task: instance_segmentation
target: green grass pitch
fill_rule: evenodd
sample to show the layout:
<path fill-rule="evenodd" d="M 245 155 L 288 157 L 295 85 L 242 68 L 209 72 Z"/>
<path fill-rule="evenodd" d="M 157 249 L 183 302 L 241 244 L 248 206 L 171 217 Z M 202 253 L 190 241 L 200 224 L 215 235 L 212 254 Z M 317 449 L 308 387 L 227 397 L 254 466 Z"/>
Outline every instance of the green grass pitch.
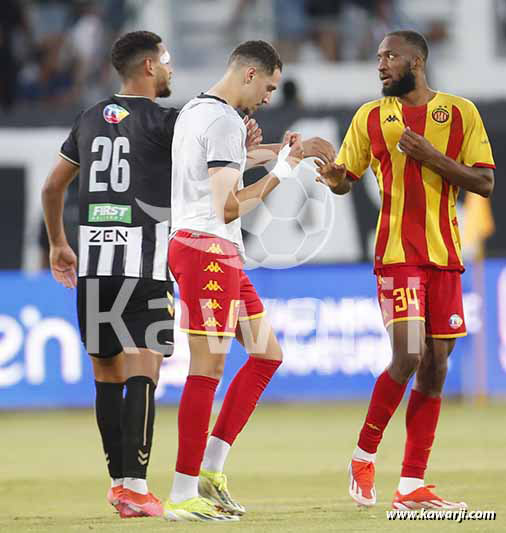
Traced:
<path fill-rule="evenodd" d="M 498 513 L 495 522 L 469 521 L 461 524 L 445 522 L 388 522 L 385 515 L 397 484 L 404 443 L 404 403 L 388 427 L 378 454 L 377 465 L 378 504 L 373 510 L 359 511 L 348 497 L 346 467 L 367 406 L 363 403 L 261 405 L 232 450 L 226 470 L 232 495 L 247 507 L 248 512 L 239 523 L 227 524 L 169 523 L 157 518 L 120 520 L 104 500 L 108 483 L 93 412 L 89 410 L 49 412 L 2 412 L 0 416 L 2 438 L 0 472 L 0 532 L 40 532 L 195 531 L 212 530 L 268 533 L 273 532 L 304 532 L 453 531 L 506 531 L 506 404 L 496 403 L 484 406 L 448 401 L 444 404 L 426 481 L 438 485 L 436 491 L 445 498 L 468 503 L 471 510 L 493 510 Z M 158 408 L 149 480 L 151 490 L 163 499 L 169 490 L 176 451 L 176 408 Z"/>

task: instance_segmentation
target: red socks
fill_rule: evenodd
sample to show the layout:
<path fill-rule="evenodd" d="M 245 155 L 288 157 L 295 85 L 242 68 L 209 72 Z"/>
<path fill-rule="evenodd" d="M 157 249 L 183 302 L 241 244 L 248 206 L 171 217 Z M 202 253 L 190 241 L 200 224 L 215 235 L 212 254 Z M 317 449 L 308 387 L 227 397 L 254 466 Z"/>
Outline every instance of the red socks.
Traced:
<path fill-rule="evenodd" d="M 235 439 L 249 419 L 255 408 L 258 400 L 282 361 L 250 357 L 237 374 L 231 383 L 226 394 L 223 405 L 213 431 L 212 435 L 232 445 Z"/>
<path fill-rule="evenodd" d="M 435 436 L 435 432 L 439 416 L 441 404 L 441 397 L 430 397 L 412 389 L 410 396 L 406 414 L 407 439 L 406 444 L 401 477 L 409 477 L 423 479 L 425 470 L 427 465 L 431 449 Z"/>
<path fill-rule="evenodd" d="M 411 390 L 406 416 L 407 437 L 401 477 L 418 478 L 423 480 L 434 438 L 441 405 L 441 398 L 427 396 L 415 390 Z M 361 449 L 369 453 L 376 453 L 380 441 L 384 430 L 403 397 L 406 385 L 402 385 L 393 380 L 385 370 L 378 378 L 374 388 L 365 422 L 360 433 L 358 445 Z"/>
<path fill-rule="evenodd" d="M 176 471 L 180 473 L 198 477 L 206 445 L 209 421 L 215 392 L 218 384 L 218 380 L 204 376 L 190 375 L 187 379 L 180 402 L 178 419 L 179 443 Z M 250 357 L 230 384 L 221 411 L 212 434 L 231 445 L 248 420 L 255 408 L 258 400 L 281 362 Z"/>
<path fill-rule="evenodd" d="M 198 477 L 207 441 L 208 428 L 214 396 L 219 381 L 213 378 L 195 375 L 188 375 L 180 402 L 178 418 L 179 442 L 176 471 L 180 473 Z"/>
<path fill-rule="evenodd" d="M 378 377 L 375 385 L 370 402 L 368 411 L 365 422 L 360 433 L 358 445 L 361 449 L 369 453 L 376 453 L 379 444 L 383 435 L 383 432 L 389 421 L 401 401 L 407 384 L 402 385 L 392 379 L 386 370 Z"/>

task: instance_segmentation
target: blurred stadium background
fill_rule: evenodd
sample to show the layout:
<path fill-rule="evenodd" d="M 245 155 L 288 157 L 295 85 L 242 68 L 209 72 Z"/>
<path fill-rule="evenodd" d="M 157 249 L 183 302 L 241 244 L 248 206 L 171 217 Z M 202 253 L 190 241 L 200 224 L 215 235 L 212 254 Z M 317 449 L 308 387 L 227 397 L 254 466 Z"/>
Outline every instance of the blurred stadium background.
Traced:
<path fill-rule="evenodd" d="M 11 414 L 12 409 L 92 407 L 94 394 L 90 364 L 80 344 L 74 309 L 74 294 L 57 286 L 47 273 L 47 240 L 41 224 L 40 188 L 77 112 L 118 89 L 118 80 L 109 67 L 109 47 L 120 33 L 134 29 L 149 29 L 162 35 L 174 63 L 173 96 L 160 104 L 179 106 L 206 88 L 221 74 L 228 53 L 238 42 L 250 38 L 265 38 L 278 46 L 284 60 L 283 83 L 271 106 L 255 114 L 267 142 L 278 142 L 286 128 L 301 131 L 304 136 L 320 135 L 338 145 L 358 105 L 380 95 L 375 60 L 377 45 L 386 31 L 410 27 L 425 33 L 430 44 L 429 71 L 431 87 L 470 98 L 478 105 L 491 139 L 497 166 L 496 187 L 491 202 L 472 195 L 460 195 L 460 223 L 468 266 L 464 278 L 466 323 L 470 334 L 458 342 L 452 358 L 445 393 L 456 400 L 451 416 L 442 423 L 466 424 L 470 400 L 475 402 L 470 419 L 492 421 L 503 412 L 506 382 L 506 182 L 504 178 L 506 125 L 506 0 L 102 0 L 3 0 L 0 13 L 0 239 L 0 421 L 13 436 L 20 427 L 18 420 L 45 420 L 42 444 L 63 427 L 81 427 L 81 439 L 96 447 L 96 477 L 101 478 L 102 461 L 89 417 L 75 410 L 74 414 Z M 337 439 L 343 437 L 349 454 L 375 378 L 391 357 L 376 301 L 371 259 L 379 198 L 374 177 L 368 174 L 346 198 L 331 197 L 314 184 L 311 163 L 302 168 L 296 186 L 279 188 L 265 207 L 250 217 L 245 224 L 252 279 L 267 304 L 272 320 L 286 352 L 285 362 L 264 396 L 264 401 L 313 403 L 301 409 L 301 428 L 313 423 Z M 157 395 L 160 403 L 177 404 L 186 375 L 188 358 L 184 337 L 177 336 L 177 354 L 165 363 Z M 489 453 L 483 447 L 505 445 L 504 423 L 493 426 L 500 435 L 496 441 L 470 440 L 458 459 Z M 64 217 L 70 240 L 75 245 L 77 216 L 76 189 L 70 188 Z M 218 400 L 243 359 L 236 345 L 230 355 Z M 7 477 L 13 488 L 20 475 L 28 488 L 29 470 L 11 467 Z M 329 476 L 323 486 L 342 501 L 345 482 L 335 486 Z M 8 451 L 11 465 L 21 465 L 28 458 L 12 445 Z M 490 474 L 492 466 L 476 459 L 469 469 Z M 251 483 L 252 468 L 244 454 L 244 487 Z M 258 443 L 267 437 L 276 425 L 259 425 Z M 356 417 L 336 432 L 342 410 Z M 163 467 L 153 467 L 160 477 L 174 456 L 171 446 Z M 440 435 L 441 456 L 435 462 L 452 456 Z M 336 469 L 343 469 L 347 458 L 333 455 Z M 288 407 L 272 407 L 281 418 L 293 411 Z M 160 417 L 172 420 L 171 436 L 176 432 L 171 409 Z M 330 408 L 322 402 L 355 401 Z M 330 437 L 328 445 L 331 452 L 342 450 Z M 20 442 L 32 438 L 26 430 L 17 434 Z M 292 469 L 304 459 L 289 455 Z M 462 430 L 462 447 L 468 435 Z M 11 521 L 5 531 L 15 530 Z"/>

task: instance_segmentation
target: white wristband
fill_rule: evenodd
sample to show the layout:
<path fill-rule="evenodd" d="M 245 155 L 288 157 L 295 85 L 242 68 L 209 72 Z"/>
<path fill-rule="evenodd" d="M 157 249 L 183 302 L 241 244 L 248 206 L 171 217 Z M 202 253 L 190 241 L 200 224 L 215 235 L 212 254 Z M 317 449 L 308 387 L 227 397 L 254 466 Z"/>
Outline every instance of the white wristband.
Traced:
<path fill-rule="evenodd" d="M 276 164 L 275 165 L 271 172 L 273 174 L 281 180 L 292 177 L 293 169 L 286 160 L 290 151 L 290 147 L 287 143 L 279 153 Z"/>

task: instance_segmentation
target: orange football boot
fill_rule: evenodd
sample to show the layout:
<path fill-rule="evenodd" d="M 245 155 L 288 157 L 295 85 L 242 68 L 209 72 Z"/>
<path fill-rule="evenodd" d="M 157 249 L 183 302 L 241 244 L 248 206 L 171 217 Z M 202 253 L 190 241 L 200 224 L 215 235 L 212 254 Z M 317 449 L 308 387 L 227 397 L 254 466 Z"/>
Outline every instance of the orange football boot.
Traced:
<path fill-rule="evenodd" d="M 467 504 L 463 502 L 456 503 L 445 500 L 433 493 L 430 489 L 434 488 L 436 485 L 426 485 L 415 490 L 407 494 L 402 495 L 399 491 L 396 491 L 392 505 L 392 509 L 405 510 L 435 509 L 448 510 L 467 509 Z"/>
<path fill-rule="evenodd" d="M 352 459 L 349 465 L 348 471 L 349 473 L 349 494 L 358 505 L 370 507 L 376 504 L 376 492 L 374 484 L 375 470 L 374 462 L 357 460 Z"/>

